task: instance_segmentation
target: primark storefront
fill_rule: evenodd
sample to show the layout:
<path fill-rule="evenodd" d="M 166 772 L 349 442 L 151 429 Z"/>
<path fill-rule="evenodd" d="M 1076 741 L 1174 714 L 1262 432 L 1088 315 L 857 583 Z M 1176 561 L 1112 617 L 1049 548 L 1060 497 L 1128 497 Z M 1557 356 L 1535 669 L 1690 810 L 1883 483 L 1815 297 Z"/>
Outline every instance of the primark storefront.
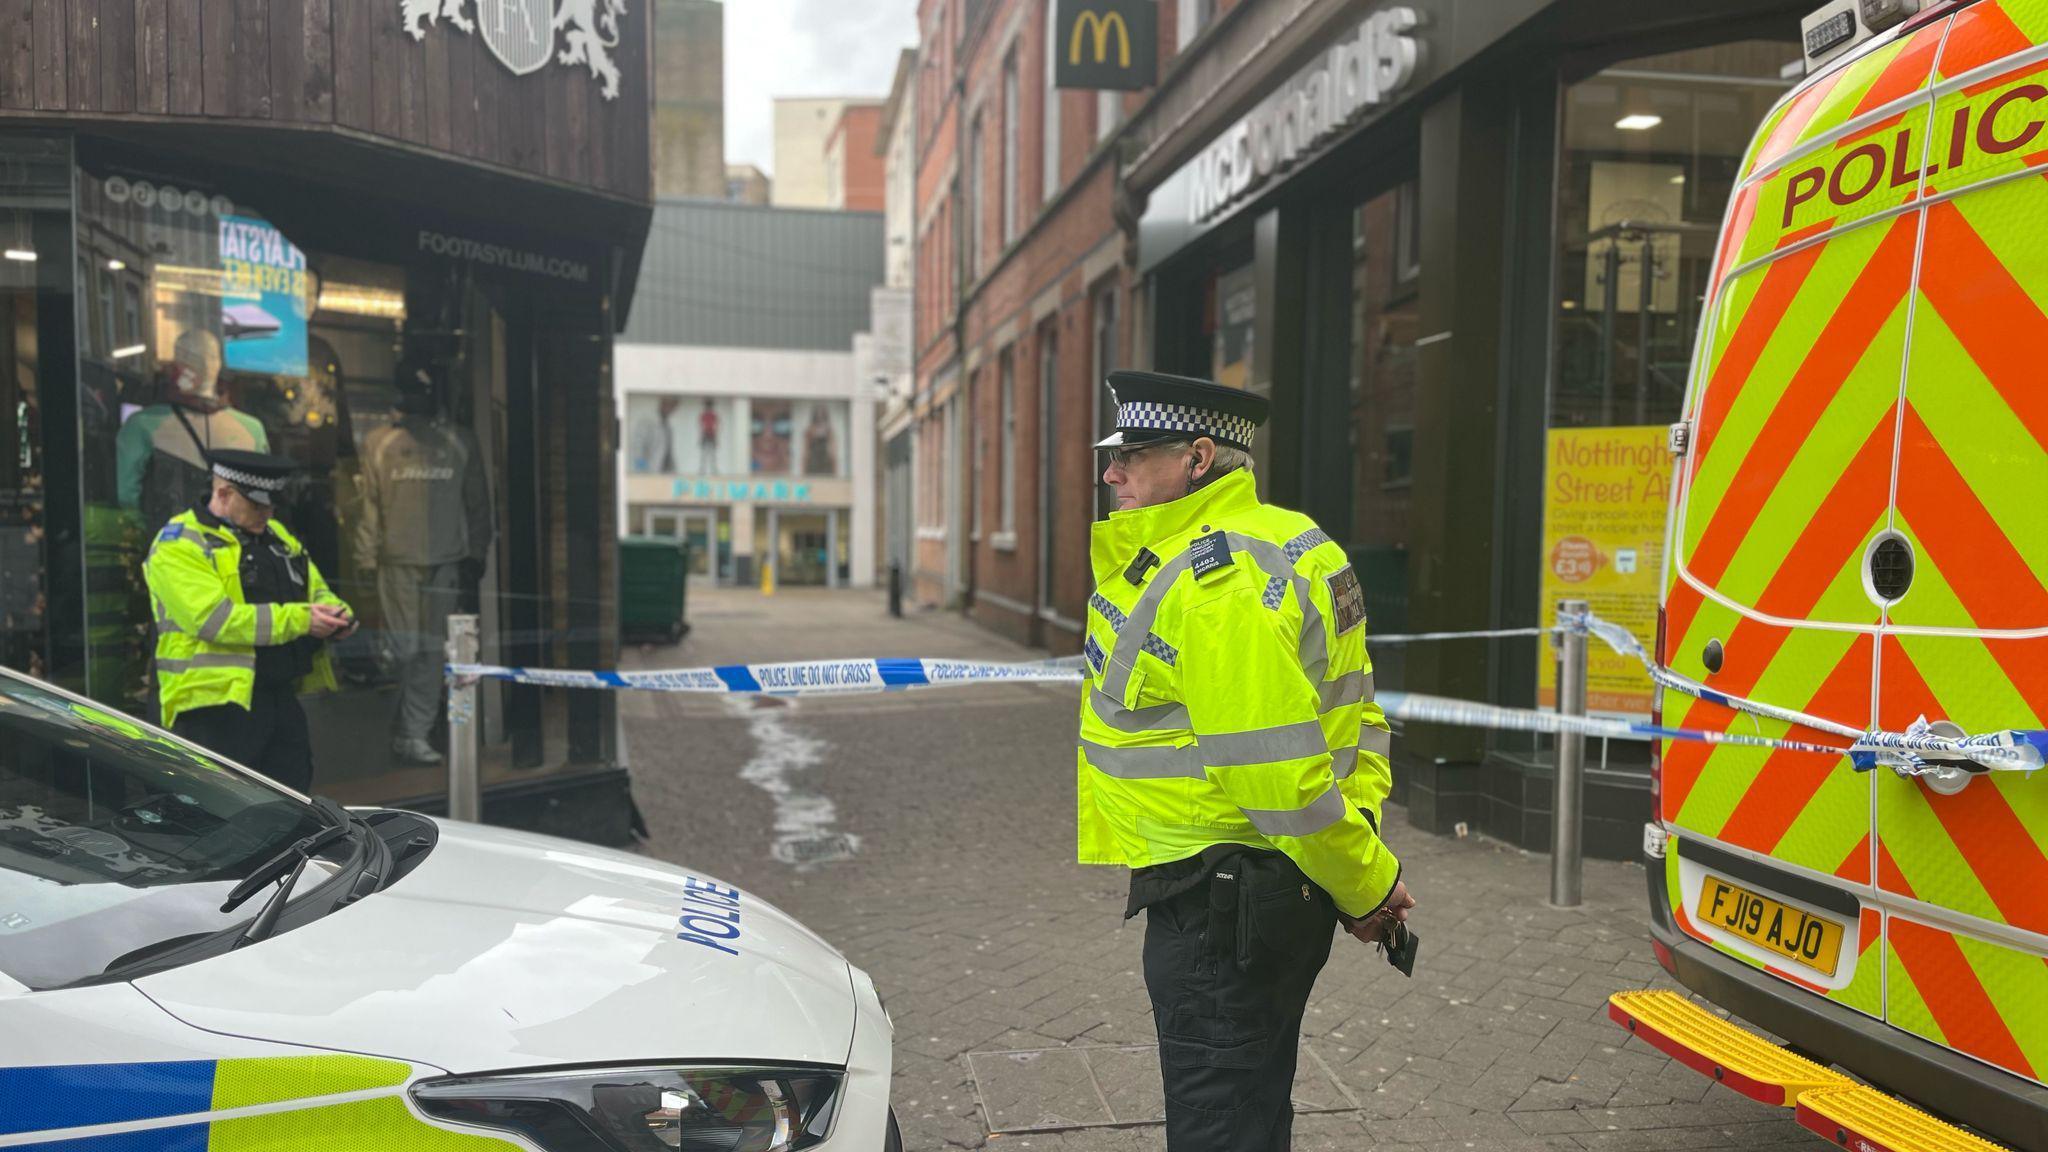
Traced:
<path fill-rule="evenodd" d="M 1678 417 L 1716 230 L 1752 131 L 1800 72 L 1799 2 L 1708 0 L 1669 6 L 1587 0 L 1410 0 L 1394 4 L 1238 5 L 1204 30 L 1132 129 L 1121 189 L 1139 213 L 1138 345 L 1157 369 L 1213 378 L 1268 394 L 1275 412 L 1258 468 L 1269 498 L 1307 511 L 1348 549 L 1366 590 L 1372 631 L 1503 629 L 1547 620 L 1554 597 L 1586 593 L 1650 640 L 1661 555 L 1665 426 Z M 1525 736 L 1412 726 L 1396 744 L 1397 780 L 1414 822 L 1445 833 L 1465 824 L 1531 848 L 1548 848 L 1552 749 Z M 1523 706 L 1549 702 L 1549 654 L 1532 638 L 1374 649 L 1379 685 Z M 1586 802 L 1588 851 L 1632 859 L 1651 805 L 1643 750 L 1593 746 Z M 1596 664 L 1592 708 L 1619 716 L 1648 712 L 1648 683 Z M 1594 507 L 1591 497 L 1627 493 L 1626 507 Z"/>
<path fill-rule="evenodd" d="M 315 791 L 348 803 L 436 808 L 446 791 L 441 647 L 449 613 L 477 613 L 488 662 L 608 668 L 615 659 L 612 336 L 623 321 L 649 214 L 646 35 L 639 11 L 620 17 L 592 66 L 513 71 L 519 49 L 426 17 L 408 27 L 398 4 L 275 0 L 230 23 L 130 6 L 86 29 L 71 21 L 69 60 L 0 83 L 0 352 L 9 367 L 0 380 L 0 661 L 154 721 L 154 621 L 140 566 L 158 527 L 205 495 L 207 450 L 246 447 L 291 457 L 301 475 L 278 513 L 367 626 L 333 650 L 342 690 L 306 700 L 315 744 Z M 499 686 L 481 693 L 486 819 L 598 840 L 625 839 L 632 812 L 610 699 Z M 0 41 L 67 35 L 60 12 L 0 28 Z M 393 373 L 401 359 L 428 366 L 429 385 L 399 389 Z M 28 61 L 31 54 L 0 42 L 0 60 Z"/>

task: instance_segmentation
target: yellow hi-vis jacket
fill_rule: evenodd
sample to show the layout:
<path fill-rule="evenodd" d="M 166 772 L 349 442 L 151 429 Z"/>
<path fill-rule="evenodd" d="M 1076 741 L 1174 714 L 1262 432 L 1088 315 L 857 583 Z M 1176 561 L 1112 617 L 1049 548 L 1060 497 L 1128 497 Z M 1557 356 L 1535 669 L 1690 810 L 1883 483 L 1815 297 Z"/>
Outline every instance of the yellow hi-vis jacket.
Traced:
<path fill-rule="evenodd" d="M 1284 852 L 1351 917 L 1379 908 L 1399 878 L 1399 862 L 1377 834 L 1382 804 L 1391 786 L 1389 726 L 1374 699 L 1361 590 L 1342 550 L 1304 515 L 1259 503 L 1251 473 L 1240 470 L 1172 503 L 1114 513 L 1092 528 L 1091 561 L 1098 587 L 1091 597 L 1084 651 L 1088 666 L 1081 716 L 1078 763 L 1079 855 L 1082 863 L 1146 866 L 1188 858 L 1215 844 L 1239 844 Z"/>
<path fill-rule="evenodd" d="M 347 609 L 347 605 L 329 589 L 315 564 L 307 556 L 308 601 L 251 605 L 246 603 L 240 573 L 242 549 L 232 527 L 208 525 L 191 509 L 172 518 L 158 534 L 144 563 L 144 576 L 150 591 L 158 633 L 156 664 L 163 726 L 169 728 L 182 711 L 222 704 L 252 705 L 257 647 L 286 644 L 309 634 L 312 602 Z M 336 683 L 325 647 L 315 656 L 313 670 L 297 685 L 301 692 L 333 689 Z M 301 544 L 273 518 L 268 527 L 295 557 L 304 554 Z"/>

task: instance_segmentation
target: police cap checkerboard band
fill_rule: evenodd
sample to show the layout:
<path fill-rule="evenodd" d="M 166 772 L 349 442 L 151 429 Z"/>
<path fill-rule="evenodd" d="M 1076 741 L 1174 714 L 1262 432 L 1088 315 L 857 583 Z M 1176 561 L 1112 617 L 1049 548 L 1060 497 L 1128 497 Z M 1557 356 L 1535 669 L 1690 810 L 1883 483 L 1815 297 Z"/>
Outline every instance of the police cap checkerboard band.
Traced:
<path fill-rule="evenodd" d="M 1305 516 L 1260 502 L 1246 449 L 1268 413 L 1264 398 L 1208 382 L 1148 372 L 1114 372 L 1107 381 L 1116 401 L 1116 427 L 1099 445 L 1119 508 L 1092 527 L 1090 558 L 1097 586 L 1089 601 L 1077 764 L 1079 857 L 1083 862 L 1132 868 L 1128 915 L 1147 914 L 1143 969 L 1159 1035 L 1169 1145 L 1176 1149 L 1260 1149 L 1285 1146 L 1301 1015 L 1340 918 L 1372 924 L 1406 913 L 1400 863 L 1377 831 L 1390 783 L 1387 721 L 1374 699 L 1361 588 L 1341 549 Z"/>

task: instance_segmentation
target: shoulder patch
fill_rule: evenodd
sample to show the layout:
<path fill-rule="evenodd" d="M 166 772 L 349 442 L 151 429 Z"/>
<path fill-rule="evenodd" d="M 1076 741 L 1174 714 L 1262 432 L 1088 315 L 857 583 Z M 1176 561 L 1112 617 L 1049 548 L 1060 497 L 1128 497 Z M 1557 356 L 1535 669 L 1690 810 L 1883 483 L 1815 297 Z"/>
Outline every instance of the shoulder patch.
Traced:
<path fill-rule="evenodd" d="M 1347 565 L 1326 578 L 1330 592 L 1335 618 L 1335 633 L 1341 636 L 1365 622 L 1366 615 L 1363 591 L 1352 566 Z"/>

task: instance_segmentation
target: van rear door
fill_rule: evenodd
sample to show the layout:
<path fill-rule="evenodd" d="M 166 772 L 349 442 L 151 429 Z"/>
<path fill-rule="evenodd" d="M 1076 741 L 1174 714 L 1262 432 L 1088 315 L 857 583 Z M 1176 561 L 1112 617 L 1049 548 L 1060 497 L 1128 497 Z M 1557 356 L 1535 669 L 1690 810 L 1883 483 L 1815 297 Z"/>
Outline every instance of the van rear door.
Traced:
<path fill-rule="evenodd" d="M 1875 47 L 1794 93 L 1765 126 L 1729 212 L 1713 309 L 1687 411 L 1692 440 L 1681 467 L 1664 648 L 1666 664 L 1719 690 L 1787 706 L 1863 730 L 1871 723 L 1880 606 L 1864 588 L 1864 555 L 1889 525 L 1892 469 L 1919 223 L 1911 202 L 1926 155 L 1927 88 L 1945 20 Z M 1872 882 L 1871 781 L 1843 757 L 1672 742 L 1663 757 L 1660 814 L 1681 833 L 1678 903 L 1689 933 L 1870 1015 L 1882 1013 L 1879 915 L 1868 904 L 1844 920 L 1841 954 L 1816 967 L 1781 958 L 1705 920 L 1699 902 L 1712 870 L 1684 860 L 1683 841 L 1705 839 L 1856 891 Z M 1666 721 L 1682 726 L 1844 743 L 1836 737 L 1738 714 L 1718 705 L 1667 692 Z"/>
<path fill-rule="evenodd" d="M 1897 731 L 1921 719 L 1953 722 L 1969 733 L 2043 727 L 2048 715 L 2048 329 L 2048 65 L 2039 46 L 2048 40 L 2048 5 L 1984 2 L 1960 12 L 1940 56 L 1924 246 L 1914 303 L 1892 515 L 1900 555 L 1884 578 L 1894 583 L 1878 656 L 1878 722 Z M 2038 1081 L 2048 1070 L 2048 792 L 2048 777 L 1999 772 L 1971 779 L 1952 795 L 1886 770 L 1875 777 L 1876 880 L 1894 908 L 1887 922 L 1886 1018 L 1901 1028 Z"/>

